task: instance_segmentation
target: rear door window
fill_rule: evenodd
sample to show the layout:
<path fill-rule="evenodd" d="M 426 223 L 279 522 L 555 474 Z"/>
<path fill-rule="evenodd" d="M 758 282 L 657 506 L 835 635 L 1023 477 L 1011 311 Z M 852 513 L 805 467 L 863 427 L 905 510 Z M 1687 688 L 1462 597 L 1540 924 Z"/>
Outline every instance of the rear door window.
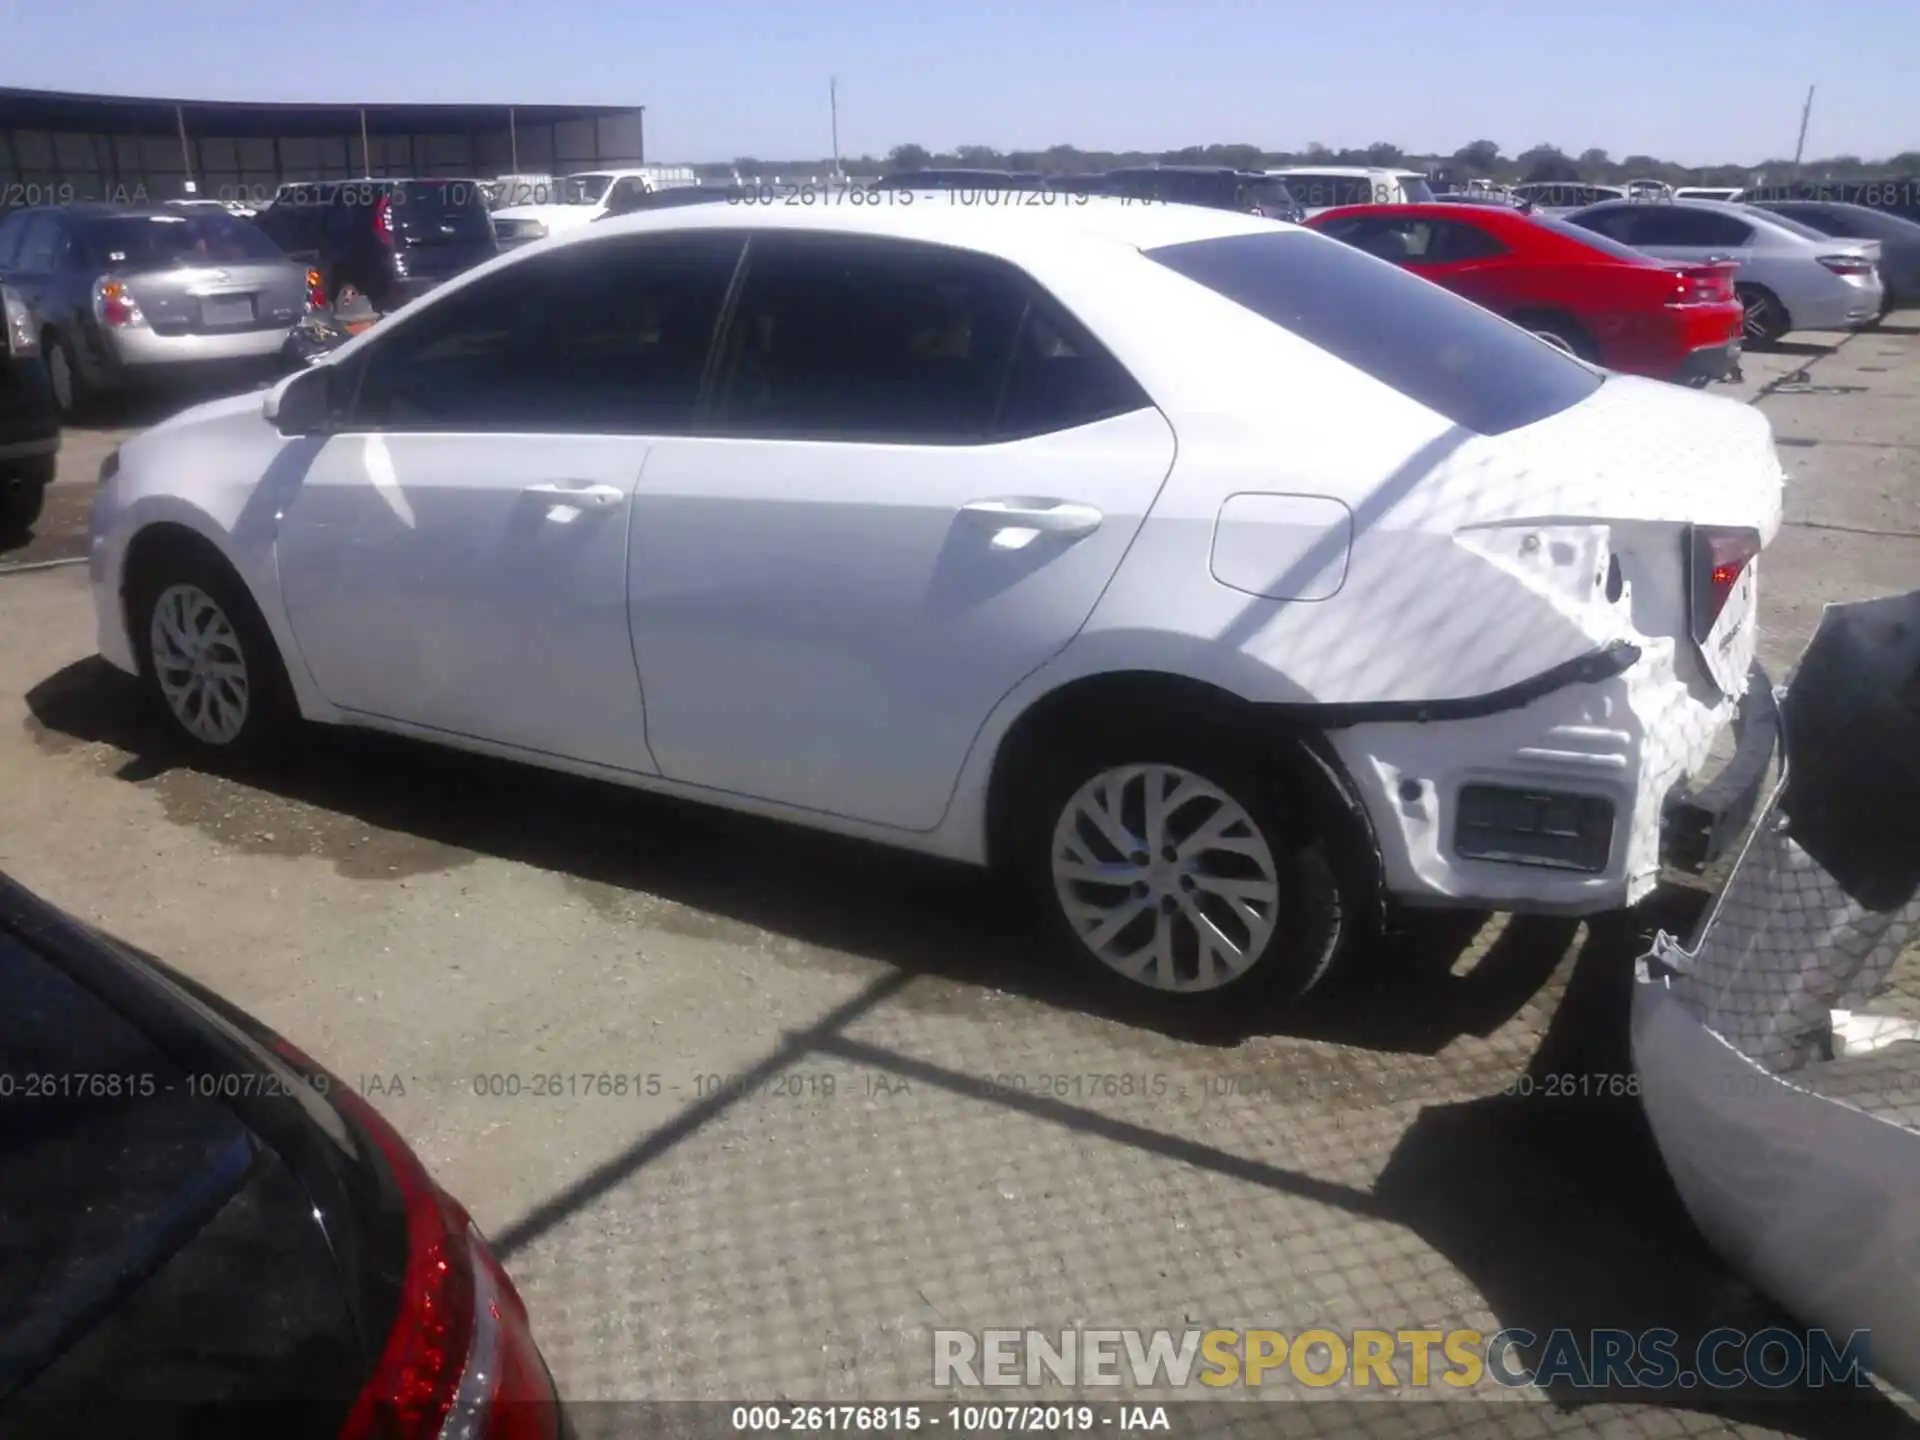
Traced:
<path fill-rule="evenodd" d="M 1662 205 L 1643 207 L 1641 220 L 1635 228 L 1634 243 L 1644 246 L 1683 248 L 1736 248 L 1752 242 L 1753 227 L 1735 216 L 1718 212 Z"/>
<path fill-rule="evenodd" d="M 1283 328 L 1458 425 L 1492 436 L 1530 424 L 1578 404 L 1600 387 L 1601 374 L 1458 295 L 1315 234 L 1283 231 L 1204 240 L 1148 250 L 1148 257 Z"/>

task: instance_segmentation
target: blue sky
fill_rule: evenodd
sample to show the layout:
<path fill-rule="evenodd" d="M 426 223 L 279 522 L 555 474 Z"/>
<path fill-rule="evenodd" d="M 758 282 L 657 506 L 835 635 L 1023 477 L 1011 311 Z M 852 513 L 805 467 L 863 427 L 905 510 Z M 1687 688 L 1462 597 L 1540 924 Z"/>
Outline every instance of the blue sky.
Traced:
<path fill-rule="evenodd" d="M 828 75 L 839 76 L 842 151 L 882 153 L 895 144 L 1148 148 L 1243 141 L 1283 150 L 1389 141 L 1411 150 L 1450 150 L 1481 137 L 1512 154 L 1540 142 L 1706 163 L 1790 154 L 1807 84 L 1819 84 L 1807 154 L 1881 156 L 1920 147 L 1920 3 L 1886 0 L 1839 7 L 1798 0 L 1746 0 L 1736 5 L 1634 0 L 1556 6 L 1512 0 L 1354 0 L 1334 6 L 1194 0 L 1096 4 L 1089 0 L 986 0 L 924 8 L 859 0 L 812 5 L 755 0 L 610 6 L 586 0 L 350 0 L 292 7 L 255 0 L 172 0 L 136 24 L 122 0 L 0 0 L 0 85 L 217 99 L 646 104 L 649 157 L 685 161 L 823 155 L 829 150 Z"/>

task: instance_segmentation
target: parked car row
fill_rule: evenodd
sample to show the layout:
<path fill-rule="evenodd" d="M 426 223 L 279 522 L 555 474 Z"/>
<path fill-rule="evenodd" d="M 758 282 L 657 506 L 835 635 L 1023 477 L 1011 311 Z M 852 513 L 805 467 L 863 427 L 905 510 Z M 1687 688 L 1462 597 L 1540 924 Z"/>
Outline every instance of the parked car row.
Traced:
<path fill-rule="evenodd" d="M 14 210 L 0 221 L 0 276 L 27 307 L 59 409 L 73 415 L 97 395 L 192 373 L 254 374 L 277 364 L 290 333 L 313 308 L 369 303 L 377 313 L 389 312 L 500 251 L 492 221 L 478 183 L 459 179 L 383 179 L 286 185 L 253 221 L 219 204 L 141 208 L 91 204 Z"/>

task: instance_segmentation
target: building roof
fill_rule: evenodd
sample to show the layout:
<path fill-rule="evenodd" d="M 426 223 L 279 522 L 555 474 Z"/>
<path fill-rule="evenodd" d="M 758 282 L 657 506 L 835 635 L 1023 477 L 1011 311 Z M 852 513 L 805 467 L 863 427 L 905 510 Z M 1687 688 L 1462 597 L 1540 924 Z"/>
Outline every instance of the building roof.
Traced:
<path fill-rule="evenodd" d="M 229 136 L 330 136 L 359 129 L 363 111 L 368 135 L 454 133 L 503 127 L 510 107 L 519 125 L 551 124 L 630 114 L 644 107 L 561 105 L 238 102 L 87 94 L 0 87 L 0 129 L 88 133 L 175 133 L 182 117 L 190 134 Z"/>

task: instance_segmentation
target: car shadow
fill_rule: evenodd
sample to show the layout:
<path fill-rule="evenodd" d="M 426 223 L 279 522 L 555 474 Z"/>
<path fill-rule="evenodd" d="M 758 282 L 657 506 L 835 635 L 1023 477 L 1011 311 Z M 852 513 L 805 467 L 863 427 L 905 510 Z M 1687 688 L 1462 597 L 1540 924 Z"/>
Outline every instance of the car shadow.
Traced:
<path fill-rule="evenodd" d="M 1814 357 L 1823 357 L 1833 354 L 1844 341 L 1837 341 L 1832 344 L 1792 340 L 1777 340 L 1767 344 L 1749 346 L 1757 353 Z"/>
<path fill-rule="evenodd" d="M 28 722 L 45 746 L 79 740 L 124 752 L 113 773 L 131 783 L 157 784 L 171 774 L 196 773 L 241 783 L 271 797 L 358 821 L 336 850 L 319 853 L 361 876 L 380 877 L 375 830 L 437 848 L 444 866 L 475 855 L 518 861 L 621 896 L 650 896 L 817 946 L 881 961 L 905 971 L 1018 994 L 1203 1044 L 1230 1047 L 1259 1034 L 1287 1034 L 1379 1050 L 1432 1055 L 1463 1035 L 1490 1035 L 1529 1002 L 1564 959 L 1576 924 L 1554 919 L 1514 920 L 1475 958 L 1483 915 L 1415 915 L 1366 943 L 1341 978 L 1304 1005 L 1283 1007 L 1255 1000 L 1189 1015 L 1170 1011 L 1153 997 L 1116 993 L 1044 953 L 1037 910 L 1023 888 L 977 869 L 694 803 L 377 733 L 308 726 L 291 755 L 247 765 L 213 762 L 181 746 L 151 714 L 132 679 L 94 657 L 67 666 L 27 692 Z M 212 828 L 223 844 L 249 841 L 217 830 L 215 819 L 184 799 L 166 808 L 178 822 Z"/>

